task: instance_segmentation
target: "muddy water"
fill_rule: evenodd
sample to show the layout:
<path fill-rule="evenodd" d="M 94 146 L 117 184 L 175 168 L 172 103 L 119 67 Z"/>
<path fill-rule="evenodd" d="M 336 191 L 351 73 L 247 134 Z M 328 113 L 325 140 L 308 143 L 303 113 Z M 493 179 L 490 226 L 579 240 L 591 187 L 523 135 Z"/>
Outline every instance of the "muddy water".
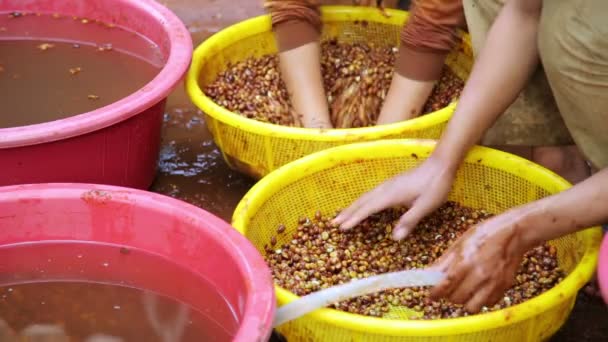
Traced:
<path fill-rule="evenodd" d="M 45 241 L 1 246 L 0 259 L 5 261 L 0 267 L 0 342 L 32 341 L 52 341 L 93 342 L 96 335 L 111 336 L 115 338 L 100 340 L 118 342 L 137 341 L 160 342 L 164 341 L 187 342 L 211 341 L 226 342 L 231 340 L 238 328 L 238 318 L 235 313 L 235 309 L 222 294 L 222 289 L 218 288 L 199 274 L 185 268 L 164 257 L 138 249 L 120 245 L 79 241 Z M 11 332 L 31 339 L 5 338 Z M 35 339 L 32 335 L 37 331 L 48 339 Z M 9 261 L 21 260 L 20 267 Z M 195 284 L 185 289 L 180 284 Z"/>
<path fill-rule="evenodd" d="M 87 112 L 115 102 L 137 91 L 157 75 L 163 62 L 159 48 L 146 38 L 128 30 L 85 19 L 15 12 L 11 13 L 0 13 L 0 100 L 4 115 L 0 116 L 0 128 L 23 126 L 56 120 Z"/>
<path fill-rule="evenodd" d="M 230 170 L 223 161 L 197 110 L 188 100 L 182 88 L 170 96 L 163 136 L 163 147 L 158 177 L 154 186 L 155 191 L 168 194 L 199 206 L 229 221 L 235 205 L 254 182 Z M 243 19 L 263 13 L 260 0 L 239 0 L 232 1 L 210 0 L 160 0 L 177 14 L 187 24 L 193 37 L 195 46 L 211 34 L 226 26 Z M 566 341 L 608 341 L 608 312 L 606 307 L 600 300 L 581 294 L 567 324 L 552 340 L 557 342 Z"/>
<path fill-rule="evenodd" d="M 46 337 L 53 336 L 59 341 L 75 341 L 92 342 L 95 336 L 110 336 L 120 341 L 132 341 L 141 340 L 162 342 L 161 334 L 170 332 L 170 328 L 164 328 L 156 322 L 147 318 L 145 314 L 149 312 L 150 300 L 157 301 L 158 315 L 175 319 L 179 309 L 186 313 L 179 323 L 180 335 L 183 342 L 216 341 L 230 341 L 231 336 L 215 324 L 203 323 L 195 318 L 202 315 L 193 309 L 168 297 L 161 296 L 151 292 L 128 287 L 86 282 L 38 282 L 12 285 L 0 287 L 0 315 L 9 327 L 0 336 L 19 334 L 22 338 L 36 335 L 35 331 L 44 332 Z M 6 342 L 18 342 L 17 337 L 1 339 Z"/>

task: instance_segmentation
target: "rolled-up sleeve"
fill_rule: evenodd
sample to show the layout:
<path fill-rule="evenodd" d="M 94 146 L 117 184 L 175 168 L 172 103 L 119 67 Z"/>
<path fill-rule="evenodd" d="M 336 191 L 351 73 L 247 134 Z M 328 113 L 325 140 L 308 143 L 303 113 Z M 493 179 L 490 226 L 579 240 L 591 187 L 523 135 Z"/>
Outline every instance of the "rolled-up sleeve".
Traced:
<path fill-rule="evenodd" d="M 460 40 L 458 29 L 465 26 L 465 20 L 462 0 L 414 0 L 412 4 L 411 16 L 403 28 L 401 36 L 401 46 L 396 67 L 397 72 L 406 78 L 423 81 L 438 80 L 441 74 L 443 64 L 446 56 Z"/>
<path fill-rule="evenodd" d="M 319 0 L 265 0 L 265 9 L 270 13 L 272 19 L 272 23 L 279 49 L 281 52 L 293 49 L 319 39 L 322 25 L 320 15 Z"/>

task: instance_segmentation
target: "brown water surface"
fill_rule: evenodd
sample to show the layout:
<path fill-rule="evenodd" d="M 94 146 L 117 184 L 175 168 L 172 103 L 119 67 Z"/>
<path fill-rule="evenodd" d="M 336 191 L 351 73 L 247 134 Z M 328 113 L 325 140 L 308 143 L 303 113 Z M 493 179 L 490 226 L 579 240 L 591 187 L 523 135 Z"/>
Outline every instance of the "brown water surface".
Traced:
<path fill-rule="evenodd" d="M 102 23 L 68 17 L 55 17 L 47 15 L 0 13 L 0 101 L 2 108 L 0 119 L 0 128 L 15 127 L 51 121 L 91 111 L 117 101 L 137 91 L 157 75 L 163 62 L 158 47 L 144 37 L 119 27 L 111 27 Z"/>

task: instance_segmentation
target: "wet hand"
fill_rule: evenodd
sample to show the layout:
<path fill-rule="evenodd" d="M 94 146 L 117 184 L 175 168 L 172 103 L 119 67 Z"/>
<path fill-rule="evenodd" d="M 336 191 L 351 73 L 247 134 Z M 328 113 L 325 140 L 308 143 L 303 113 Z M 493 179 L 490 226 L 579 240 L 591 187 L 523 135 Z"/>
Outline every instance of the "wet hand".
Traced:
<path fill-rule="evenodd" d="M 419 221 L 436 209 L 444 203 L 451 188 L 456 171 L 446 168 L 440 160 L 431 157 L 417 168 L 399 175 L 385 182 L 363 195 L 350 206 L 344 210 L 334 219 L 333 223 L 339 225 L 342 230 L 349 230 L 371 215 L 388 208 L 398 206 L 405 206 L 410 209 L 402 216 L 393 230 L 393 239 L 401 240 L 414 230 Z"/>
<path fill-rule="evenodd" d="M 448 249 L 433 267 L 440 270 L 446 274 L 445 279 L 431 290 L 431 297 L 435 299 L 445 298 L 456 304 L 464 304 L 466 309 L 472 313 L 479 312 L 483 305 L 489 306 L 498 302 L 508 288 L 514 284 L 516 273 L 526 251 L 533 247 L 533 243 L 529 242 L 521 232 L 519 225 L 524 214 L 521 210 L 516 209 L 501 215 L 496 216 L 470 229 Z"/>

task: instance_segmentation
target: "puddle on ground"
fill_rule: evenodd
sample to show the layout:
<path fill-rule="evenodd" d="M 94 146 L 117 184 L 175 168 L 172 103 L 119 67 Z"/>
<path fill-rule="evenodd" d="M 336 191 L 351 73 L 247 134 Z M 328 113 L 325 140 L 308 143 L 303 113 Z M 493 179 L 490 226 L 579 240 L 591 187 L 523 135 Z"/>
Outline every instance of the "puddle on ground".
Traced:
<path fill-rule="evenodd" d="M 201 112 L 192 108 L 172 108 L 165 115 L 158 175 L 151 190 L 180 199 L 205 209 L 229 222 L 234 209 L 242 197 L 254 183 L 254 181 L 230 169 L 223 160 L 221 153 L 213 142 L 211 137 L 206 128 Z"/>

